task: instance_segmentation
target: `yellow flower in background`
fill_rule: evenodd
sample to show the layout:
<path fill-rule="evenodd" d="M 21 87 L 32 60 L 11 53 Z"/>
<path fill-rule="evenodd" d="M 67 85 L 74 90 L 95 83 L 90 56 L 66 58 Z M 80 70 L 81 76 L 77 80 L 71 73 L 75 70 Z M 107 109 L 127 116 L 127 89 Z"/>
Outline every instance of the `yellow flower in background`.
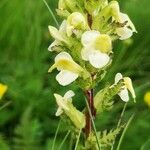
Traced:
<path fill-rule="evenodd" d="M 1 99 L 7 90 L 7 86 L 1 83 L 0 84 L 0 99 Z"/>
<path fill-rule="evenodd" d="M 150 91 L 148 92 L 146 92 L 144 96 L 144 100 L 146 104 L 150 107 Z"/>

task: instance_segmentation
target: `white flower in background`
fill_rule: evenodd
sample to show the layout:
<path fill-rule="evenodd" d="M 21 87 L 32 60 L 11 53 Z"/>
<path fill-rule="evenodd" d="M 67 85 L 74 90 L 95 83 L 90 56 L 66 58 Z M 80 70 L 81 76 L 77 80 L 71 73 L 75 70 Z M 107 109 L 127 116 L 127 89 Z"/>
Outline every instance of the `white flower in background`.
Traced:
<path fill-rule="evenodd" d="M 77 79 L 79 77 L 83 70 L 83 68 L 77 64 L 77 63 L 73 61 L 72 57 L 66 52 L 62 52 L 58 54 L 55 58 L 55 64 L 52 66 L 50 68 L 48 72 L 50 72 L 54 69 L 57 68 L 58 71 L 60 71 L 58 75 L 57 74 L 56 79 L 59 83 L 60 84 L 64 86 L 65 86 L 71 83 Z"/>
<path fill-rule="evenodd" d="M 61 42 L 67 43 L 67 40 L 65 34 L 66 36 L 66 20 L 64 20 L 60 26 L 59 31 L 54 27 L 52 26 L 48 26 L 49 30 L 49 31 L 51 35 L 55 40 L 52 44 L 51 42 L 51 44 L 48 48 L 49 51 L 53 51 L 53 49 L 56 45 L 57 46 L 61 45 Z"/>
<path fill-rule="evenodd" d="M 79 111 L 73 106 L 72 101 L 72 97 L 75 95 L 73 91 L 69 90 L 62 98 L 62 96 L 58 94 L 54 94 L 54 96 L 55 96 L 58 107 L 57 111 L 55 115 L 58 116 L 59 116 L 63 113 L 64 113 L 68 116 L 75 126 L 79 129 L 84 128 L 85 124 L 85 117 L 83 113 Z"/>
<path fill-rule="evenodd" d="M 117 84 L 122 78 L 123 80 L 125 85 L 124 85 L 122 90 L 121 90 L 119 94 L 118 94 L 123 101 L 128 102 L 129 100 L 129 96 L 128 92 L 129 90 L 134 100 L 136 97 L 135 92 L 132 84 L 132 80 L 128 77 L 123 77 L 121 73 L 117 73 L 115 77 L 115 84 Z"/>
<path fill-rule="evenodd" d="M 93 30 L 89 31 L 87 31 L 83 33 L 81 40 L 83 47 L 82 51 L 81 52 L 82 59 L 86 61 L 89 61 L 92 66 L 96 68 L 102 68 L 108 64 L 110 60 L 109 53 L 111 52 L 112 48 L 112 43 L 111 39 L 108 35 L 104 34 L 100 34 L 100 32 Z"/>
<path fill-rule="evenodd" d="M 67 21 L 67 25 L 66 32 L 67 30 L 67 35 L 70 36 L 73 34 L 71 33 L 77 33 L 76 30 L 84 30 L 87 26 L 86 20 L 84 16 L 80 13 L 79 12 L 76 12 L 72 13 L 72 14 L 68 16 Z"/>
<path fill-rule="evenodd" d="M 122 27 L 117 28 L 116 31 L 117 35 L 121 38 L 118 39 L 123 40 L 125 40 L 129 38 L 133 35 L 134 32 L 137 32 L 134 25 L 127 14 L 121 13 L 120 14 L 120 22 L 118 22 L 124 24 L 124 23 L 126 24 Z"/>

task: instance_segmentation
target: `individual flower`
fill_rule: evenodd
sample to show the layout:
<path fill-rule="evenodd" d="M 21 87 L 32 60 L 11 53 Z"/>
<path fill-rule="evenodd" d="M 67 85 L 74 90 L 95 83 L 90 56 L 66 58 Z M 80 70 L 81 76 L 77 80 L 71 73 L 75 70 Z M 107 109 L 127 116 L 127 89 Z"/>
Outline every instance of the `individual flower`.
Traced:
<path fill-rule="evenodd" d="M 132 80 L 128 77 L 123 77 L 121 73 L 117 73 L 115 77 L 115 84 L 116 84 L 121 80 L 123 80 L 124 84 L 124 85 L 118 95 L 119 95 L 122 100 L 126 102 L 130 101 L 129 100 L 129 96 L 128 92 L 129 90 L 131 94 L 134 100 L 135 100 L 136 97 L 134 89 L 132 84 Z"/>
<path fill-rule="evenodd" d="M 50 33 L 53 38 L 55 39 L 53 43 L 51 43 L 51 44 L 48 48 L 49 51 L 53 51 L 54 50 L 54 46 L 55 47 L 62 45 L 62 42 L 67 43 L 66 34 L 66 20 L 64 20 L 60 26 L 59 30 L 58 31 L 55 27 L 51 26 L 48 26 L 49 30 Z"/>
<path fill-rule="evenodd" d="M 110 60 L 109 53 L 111 52 L 112 48 L 112 42 L 110 36 L 109 36 L 105 34 L 100 34 L 100 32 L 93 30 L 89 31 L 87 31 L 83 33 L 81 40 L 83 47 L 83 49 L 81 51 L 81 55 L 83 60 L 88 61 L 89 61 L 92 66 L 96 68 L 102 68 L 108 64 Z"/>
<path fill-rule="evenodd" d="M 124 24 L 123 27 L 118 27 L 116 30 L 117 35 L 118 35 L 120 40 L 125 40 L 131 37 L 135 31 L 136 32 L 137 32 L 134 25 L 127 14 L 122 13 L 118 14 L 120 15 L 120 22 L 118 23 Z"/>
<path fill-rule="evenodd" d="M 102 11 L 102 15 L 104 16 L 106 20 L 109 20 L 110 17 L 112 17 L 112 21 L 114 21 L 121 24 L 120 25 L 120 26 L 116 28 L 116 33 L 119 37 L 120 40 L 124 40 L 129 38 L 134 34 L 132 33 L 137 32 L 134 25 L 127 14 L 121 13 L 120 10 L 119 3 L 116 1 L 111 1 Z"/>
<path fill-rule="evenodd" d="M 60 84 L 64 86 L 65 86 L 71 83 L 77 79 L 82 73 L 84 71 L 82 67 L 77 64 L 77 63 L 73 61 L 72 57 L 66 52 L 62 52 L 58 54 L 55 58 L 55 64 L 52 66 L 50 68 L 48 72 L 50 72 L 54 69 L 57 68 L 58 71 L 60 71 L 58 75 L 57 74 L 56 79 L 59 83 Z"/>
<path fill-rule="evenodd" d="M 67 106 L 66 106 L 69 101 L 72 102 L 72 97 L 76 94 L 71 90 L 68 91 L 68 93 L 67 91 L 63 97 L 61 95 L 55 94 L 54 95 L 56 99 L 57 105 L 58 103 L 58 108 L 56 114 L 54 115 L 59 116 L 63 113 L 63 109 L 68 110 Z"/>
<path fill-rule="evenodd" d="M 83 113 L 79 111 L 73 106 L 72 101 L 72 97 L 75 95 L 73 91 L 69 90 L 71 91 L 66 92 L 64 96 L 62 98 L 62 96 L 58 94 L 54 94 L 54 96 L 55 96 L 58 107 L 57 111 L 55 115 L 58 116 L 59 116 L 63 113 L 64 113 L 68 116 L 75 126 L 79 129 L 84 128 L 85 124 L 85 117 Z"/>
<path fill-rule="evenodd" d="M 0 84 L 0 99 L 1 99 L 7 90 L 8 87 L 6 87 L 8 86 L 1 83 Z"/>
<path fill-rule="evenodd" d="M 145 103 L 150 107 L 150 91 L 149 91 L 145 93 L 144 98 Z"/>
<path fill-rule="evenodd" d="M 72 14 L 68 16 L 67 21 L 67 28 L 66 26 L 67 35 L 70 36 L 73 34 L 71 33 L 76 33 L 76 30 L 85 30 L 87 26 L 86 20 L 84 16 L 80 13 L 79 12 L 76 12 L 72 13 Z"/>

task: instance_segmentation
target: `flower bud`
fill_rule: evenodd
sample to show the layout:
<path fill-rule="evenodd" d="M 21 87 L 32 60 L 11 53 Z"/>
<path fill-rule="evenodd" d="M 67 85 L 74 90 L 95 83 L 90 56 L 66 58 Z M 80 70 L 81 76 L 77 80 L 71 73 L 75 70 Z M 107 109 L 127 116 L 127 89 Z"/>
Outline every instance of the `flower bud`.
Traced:
<path fill-rule="evenodd" d="M 86 22 L 85 18 L 82 14 L 78 12 L 75 12 L 71 14 L 67 19 L 67 35 L 70 36 L 72 35 L 73 31 L 73 30 L 77 29 L 75 30 L 84 30 L 86 27 Z"/>
<path fill-rule="evenodd" d="M 66 9 L 66 5 L 64 1 L 65 0 L 59 0 L 58 5 L 58 9 L 62 10 Z"/>

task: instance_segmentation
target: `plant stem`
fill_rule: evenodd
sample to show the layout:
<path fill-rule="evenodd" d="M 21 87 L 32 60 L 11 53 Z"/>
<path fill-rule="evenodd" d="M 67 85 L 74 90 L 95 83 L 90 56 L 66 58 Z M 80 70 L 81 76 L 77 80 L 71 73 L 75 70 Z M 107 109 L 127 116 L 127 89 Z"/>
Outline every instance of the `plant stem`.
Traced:
<path fill-rule="evenodd" d="M 87 99 L 88 104 L 93 118 L 95 118 L 96 112 L 95 113 L 94 102 L 93 89 L 89 89 L 91 90 L 86 90 L 85 92 Z M 90 115 L 88 111 L 86 113 L 86 122 L 85 131 L 86 137 L 88 137 L 91 131 L 92 127 L 92 123 Z"/>
<path fill-rule="evenodd" d="M 101 150 L 100 142 L 99 141 L 96 128 L 93 118 L 89 105 L 87 100 L 85 99 L 88 111 L 89 111 L 89 113 L 92 123 L 95 134 L 97 144 L 98 148 L 98 150 Z"/>

